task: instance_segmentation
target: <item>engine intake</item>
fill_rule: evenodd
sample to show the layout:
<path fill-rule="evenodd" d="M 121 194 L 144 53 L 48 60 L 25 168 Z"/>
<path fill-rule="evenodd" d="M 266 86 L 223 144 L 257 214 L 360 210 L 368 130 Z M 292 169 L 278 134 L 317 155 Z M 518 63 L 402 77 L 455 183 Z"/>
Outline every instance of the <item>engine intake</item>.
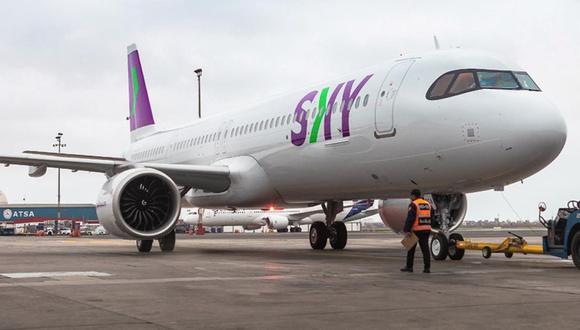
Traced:
<path fill-rule="evenodd" d="M 266 219 L 268 227 L 271 229 L 277 229 L 275 230 L 285 229 L 289 226 L 289 222 L 288 218 L 283 216 L 277 215 L 268 215 Z"/>
<path fill-rule="evenodd" d="M 97 209 L 97 215 L 101 224 L 112 234 L 123 238 L 136 239 L 153 239 L 163 237 L 174 229 L 181 210 L 181 199 L 177 187 L 169 177 L 158 170 L 141 168 L 124 171 L 110 178 L 103 186 L 98 198 Z"/>

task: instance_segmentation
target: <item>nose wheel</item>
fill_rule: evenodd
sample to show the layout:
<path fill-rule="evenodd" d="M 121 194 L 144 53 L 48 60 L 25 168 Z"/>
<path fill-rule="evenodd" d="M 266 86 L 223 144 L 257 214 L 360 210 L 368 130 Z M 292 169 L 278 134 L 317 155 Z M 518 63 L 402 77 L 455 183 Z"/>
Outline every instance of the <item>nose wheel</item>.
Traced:
<path fill-rule="evenodd" d="M 434 234 L 431 240 L 430 248 L 431 254 L 434 260 L 440 261 L 444 260 L 448 257 L 452 260 L 461 260 L 464 256 L 465 250 L 455 248 L 458 241 L 463 241 L 464 239 L 462 235 L 458 233 L 453 233 L 449 235 L 448 239 L 445 234 L 441 232 L 437 232 L 439 233 Z"/>
<path fill-rule="evenodd" d="M 446 237 L 443 233 L 437 232 L 439 233 L 434 234 L 431 240 L 430 248 L 433 259 L 441 261 L 446 259 L 448 255 L 448 241 Z"/>

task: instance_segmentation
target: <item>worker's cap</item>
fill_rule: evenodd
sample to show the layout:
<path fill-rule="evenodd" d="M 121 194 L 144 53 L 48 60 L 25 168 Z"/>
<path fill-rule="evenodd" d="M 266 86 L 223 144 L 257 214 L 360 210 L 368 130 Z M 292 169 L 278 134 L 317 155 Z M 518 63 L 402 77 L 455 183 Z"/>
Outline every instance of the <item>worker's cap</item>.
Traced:
<path fill-rule="evenodd" d="M 411 192 L 411 196 L 420 197 L 421 195 L 421 191 L 418 189 L 413 189 Z"/>

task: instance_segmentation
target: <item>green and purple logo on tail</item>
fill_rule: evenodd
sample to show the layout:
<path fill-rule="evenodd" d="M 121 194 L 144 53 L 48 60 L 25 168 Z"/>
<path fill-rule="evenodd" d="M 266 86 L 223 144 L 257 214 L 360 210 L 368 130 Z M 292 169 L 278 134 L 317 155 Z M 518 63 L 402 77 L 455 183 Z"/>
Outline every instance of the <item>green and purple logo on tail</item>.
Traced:
<path fill-rule="evenodd" d="M 138 52 L 135 45 L 128 46 L 128 62 L 129 84 L 130 106 L 130 130 L 133 131 L 142 127 L 154 124 L 154 121 L 142 70 Z"/>

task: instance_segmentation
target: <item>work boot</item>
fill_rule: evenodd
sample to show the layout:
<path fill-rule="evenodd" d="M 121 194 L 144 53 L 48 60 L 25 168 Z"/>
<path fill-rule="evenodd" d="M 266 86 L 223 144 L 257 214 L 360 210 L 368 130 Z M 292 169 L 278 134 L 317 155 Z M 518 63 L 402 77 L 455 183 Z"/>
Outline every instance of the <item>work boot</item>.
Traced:
<path fill-rule="evenodd" d="M 431 273 L 430 270 L 431 269 L 425 269 L 424 268 L 423 273 Z"/>
<path fill-rule="evenodd" d="M 413 269 L 411 268 L 406 267 L 399 270 L 402 272 L 408 272 L 412 273 L 413 271 Z"/>

